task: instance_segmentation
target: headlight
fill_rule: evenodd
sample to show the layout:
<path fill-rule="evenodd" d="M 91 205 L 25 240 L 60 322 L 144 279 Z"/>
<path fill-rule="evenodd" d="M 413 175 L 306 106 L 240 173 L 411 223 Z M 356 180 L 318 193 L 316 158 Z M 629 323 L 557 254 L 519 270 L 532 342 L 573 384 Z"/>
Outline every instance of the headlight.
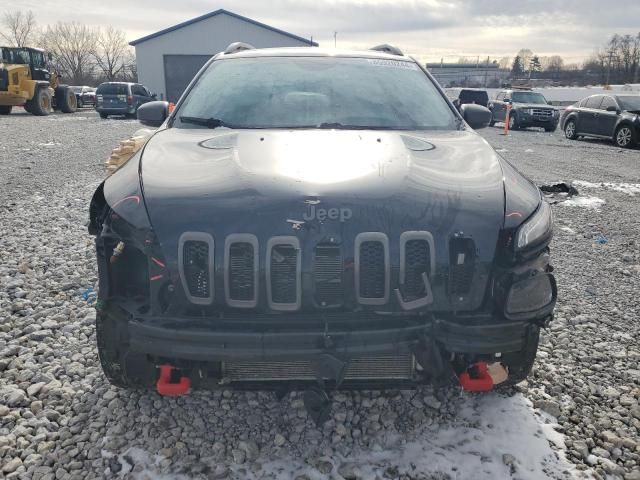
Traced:
<path fill-rule="evenodd" d="M 550 235 L 552 231 L 553 222 L 551 206 L 547 202 L 543 200 L 535 214 L 525 223 L 518 230 L 517 235 L 516 248 L 519 250 L 523 249 L 530 245 L 534 244 Z"/>
<path fill-rule="evenodd" d="M 523 111 L 525 114 L 532 115 L 533 113 L 533 109 L 531 108 L 525 108 L 527 109 L 523 109 Z"/>
<path fill-rule="evenodd" d="M 553 112 L 553 116 L 555 117 L 559 116 L 559 112 L 558 110 L 554 110 Z"/>

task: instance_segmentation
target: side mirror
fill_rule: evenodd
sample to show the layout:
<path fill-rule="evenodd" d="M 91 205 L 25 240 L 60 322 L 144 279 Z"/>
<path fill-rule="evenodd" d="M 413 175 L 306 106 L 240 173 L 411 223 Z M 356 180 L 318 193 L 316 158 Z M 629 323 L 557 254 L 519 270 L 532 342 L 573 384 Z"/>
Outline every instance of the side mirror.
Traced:
<path fill-rule="evenodd" d="M 611 105 L 606 108 L 606 111 L 611 112 L 616 112 L 617 114 L 621 113 L 620 109 L 618 107 Z"/>
<path fill-rule="evenodd" d="M 166 119 L 168 115 L 168 102 L 162 101 L 153 101 L 144 104 L 137 109 L 137 118 L 143 125 L 153 127 L 159 127 Z"/>
<path fill-rule="evenodd" d="M 484 128 L 488 126 L 492 117 L 492 112 L 488 108 L 475 104 L 464 104 L 459 108 L 464 119 L 471 128 L 476 129 Z"/>

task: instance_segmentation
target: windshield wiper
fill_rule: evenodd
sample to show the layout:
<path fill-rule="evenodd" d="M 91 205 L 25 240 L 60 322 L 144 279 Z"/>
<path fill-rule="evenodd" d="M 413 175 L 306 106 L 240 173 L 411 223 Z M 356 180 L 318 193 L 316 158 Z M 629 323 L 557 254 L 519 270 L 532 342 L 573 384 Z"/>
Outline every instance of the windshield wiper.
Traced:
<path fill-rule="evenodd" d="M 225 122 L 223 120 L 211 117 L 212 118 L 205 118 L 186 116 L 179 116 L 181 123 L 186 123 L 198 125 L 207 127 L 213 129 L 221 127 L 234 128 L 232 125 Z"/>

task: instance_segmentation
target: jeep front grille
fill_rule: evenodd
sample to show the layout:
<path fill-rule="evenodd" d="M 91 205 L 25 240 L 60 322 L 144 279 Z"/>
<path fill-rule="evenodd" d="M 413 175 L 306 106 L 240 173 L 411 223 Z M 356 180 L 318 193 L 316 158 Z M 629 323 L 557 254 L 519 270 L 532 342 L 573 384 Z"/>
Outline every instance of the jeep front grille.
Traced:
<path fill-rule="evenodd" d="M 462 295 L 470 293 L 475 271 L 475 261 L 476 255 L 475 244 L 472 239 L 466 238 L 454 238 L 449 242 L 450 254 L 449 277 L 449 293 L 453 295 Z"/>
<path fill-rule="evenodd" d="M 318 305 L 325 307 L 334 307 L 342 305 L 343 301 L 343 262 L 341 250 L 339 246 L 327 245 L 320 245 L 315 248 L 314 263 L 314 270 L 315 300 Z"/>
<path fill-rule="evenodd" d="M 311 381 L 316 379 L 309 361 L 272 362 L 228 362 L 224 364 L 224 377 L 236 382 L 265 381 Z M 379 379 L 396 380 L 407 380 L 413 378 L 415 367 L 414 356 L 408 352 L 403 354 L 387 354 L 372 356 L 364 356 L 353 359 L 346 369 L 345 380 L 375 380 Z"/>
<path fill-rule="evenodd" d="M 297 237 L 283 236 L 270 238 L 267 245 L 267 258 L 266 271 L 267 293 L 269 305 L 271 309 L 288 311 L 299 309 L 301 302 L 301 254 L 299 241 Z"/>
<path fill-rule="evenodd" d="M 356 292 L 359 303 L 366 305 L 382 305 L 388 302 L 389 295 L 390 275 L 389 252 L 389 241 L 385 234 L 377 232 L 368 232 L 357 235 L 355 242 L 355 266 Z"/>
<path fill-rule="evenodd" d="M 258 293 L 258 276 L 259 270 L 258 241 L 256 235 L 246 234 L 232 234 L 225 239 L 225 293 L 227 304 L 233 307 L 253 308 L 257 305 Z"/>
<path fill-rule="evenodd" d="M 186 294 L 192 303 L 201 304 L 210 304 L 213 299 L 213 274 L 214 242 L 212 237 L 208 234 L 196 232 L 187 232 L 182 235 L 179 242 L 179 264 L 180 274 L 184 289 Z"/>

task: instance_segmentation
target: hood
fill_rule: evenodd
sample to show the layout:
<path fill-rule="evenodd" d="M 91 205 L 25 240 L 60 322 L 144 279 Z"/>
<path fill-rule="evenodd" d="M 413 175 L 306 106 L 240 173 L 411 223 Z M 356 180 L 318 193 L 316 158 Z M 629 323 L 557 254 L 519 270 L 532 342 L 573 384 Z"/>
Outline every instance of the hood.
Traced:
<path fill-rule="evenodd" d="M 167 129 L 155 135 L 145 147 L 140 168 L 145 200 L 153 226 L 158 228 L 169 219 L 173 222 L 189 221 L 188 216 L 199 217 L 203 210 L 230 211 L 241 213 L 268 209 L 275 205 L 286 205 L 291 219 L 301 219 L 308 205 L 328 200 L 391 208 L 398 201 L 409 202 L 413 207 L 400 216 L 451 222 L 462 212 L 471 212 L 481 217 L 491 217 L 493 223 L 501 220 L 503 212 L 503 175 L 499 158 L 483 138 L 471 131 L 434 132 L 417 134 L 396 132 L 309 130 L 300 131 L 260 130 L 242 131 L 190 129 Z M 189 207 L 195 209 L 193 214 L 188 213 Z"/>
<path fill-rule="evenodd" d="M 144 199 L 152 226 L 157 235 L 169 264 L 176 266 L 180 234 L 187 232 L 205 232 L 212 235 L 216 243 L 216 264 L 221 265 L 225 238 L 232 233 L 254 233 L 262 246 L 273 236 L 297 236 L 304 251 L 310 251 L 319 243 L 329 241 L 345 245 L 344 257 L 348 259 L 356 234 L 364 232 L 384 232 L 389 238 L 392 258 L 396 257 L 399 235 L 405 231 L 428 230 L 434 237 L 437 263 L 447 272 L 451 239 L 469 238 L 475 246 L 480 285 L 488 279 L 500 231 L 504 224 L 505 194 L 501 160 L 485 140 L 473 131 L 430 132 L 426 133 L 330 130 L 220 130 L 174 128 L 158 132 L 147 144 L 141 158 L 140 168 Z M 459 307 L 478 308 L 483 298 L 485 289 L 479 288 L 473 298 L 460 299 Z"/>
<path fill-rule="evenodd" d="M 514 102 L 514 105 L 517 105 L 519 109 L 520 108 L 544 108 L 554 110 L 558 110 L 557 108 L 551 105 L 547 104 L 540 104 L 522 103 Z"/>

